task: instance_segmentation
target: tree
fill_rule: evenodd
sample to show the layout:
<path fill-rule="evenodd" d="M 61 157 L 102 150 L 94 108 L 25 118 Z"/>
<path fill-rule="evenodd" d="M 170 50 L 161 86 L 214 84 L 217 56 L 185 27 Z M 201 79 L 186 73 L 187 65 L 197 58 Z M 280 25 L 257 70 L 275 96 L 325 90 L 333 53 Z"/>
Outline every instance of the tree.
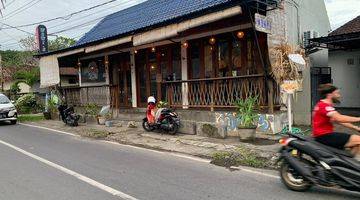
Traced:
<path fill-rule="evenodd" d="M 14 77 L 17 81 L 17 83 L 23 82 L 24 83 L 25 83 L 31 87 L 40 80 L 40 72 L 38 67 L 31 69 L 30 71 L 22 70 L 15 73 Z"/>
<path fill-rule="evenodd" d="M 70 47 L 76 43 L 76 40 L 74 39 L 61 36 L 60 36 L 55 39 L 51 40 L 48 41 L 48 50 L 50 51 L 54 51 Z M 21 46 L 27 51 L 31 51 L 33 52 L 37 51 L 37 45 L 34 36 L 28 36 L 28 37 L 21 39 L 20 42 Z"/>
<path fill-rule="evenodd" d="M 77 42 L 74 39 L 61 36 L 60 36 L 53 40 L 49 40 L 49 51 L 55 51 L 61 49 L 67 48 L 75 44 Z"/>

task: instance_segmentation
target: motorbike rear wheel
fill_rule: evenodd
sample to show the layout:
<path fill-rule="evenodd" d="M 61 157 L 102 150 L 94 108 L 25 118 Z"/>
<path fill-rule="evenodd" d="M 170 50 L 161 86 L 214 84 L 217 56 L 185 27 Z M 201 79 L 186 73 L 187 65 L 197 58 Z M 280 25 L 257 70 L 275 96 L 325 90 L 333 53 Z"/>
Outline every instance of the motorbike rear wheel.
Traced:
<path fill-rule="evenodd" d="M 303 192 L 309 190 L 312 186 L 312 184 L 299 175 L 296 174 L 296 173 L 289 164 L 288 162 L 284 161 L 283 161 L 280 167 L 280 173 L 281 179 L 284 184 L 288 189 L 299 192 Z"/>

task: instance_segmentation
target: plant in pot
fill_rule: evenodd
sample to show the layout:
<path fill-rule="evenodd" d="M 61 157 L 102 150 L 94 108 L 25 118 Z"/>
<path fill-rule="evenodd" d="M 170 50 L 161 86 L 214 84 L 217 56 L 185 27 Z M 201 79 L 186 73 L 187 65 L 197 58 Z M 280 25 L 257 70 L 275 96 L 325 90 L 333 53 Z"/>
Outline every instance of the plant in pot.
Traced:
<path fill-rule="evenodd" d="M 96 106 L 98 105 L 94 103 L 90 103 L 86 105 L 85 106 L 85 119 L 86 123 L 96 123 L 98 119 L 97 118 L 98 114 L 100 110 L 98 106 Z"/>
<path fill-rule="evenodd" d="M 238 126 L 240 140 L 254 140 L 256 131 L 258 118 L 258 114 L 256 111 L 256 105 L 258 101 L 258 97 L 256 96 L 254 97 L 249 97 L 244 99 L 240 99 L 236 101 L 237 113 L 237 117 L 239 118 L 240 122 Z"/>
<path fill-rule="evenodd" d="M 107 106 L 103 106 L 100 111 L 97 118 L 98 118 L 98 124 L 101 125 L 105 125 L 107 121 L 109 121 L 110 120 L 112 116 L 110 111 L 110 107 L 109 105 Z"/>
<path fill-rule="evenodd" d="M 60 119 L 59 118 L 59 114 L 56 102 L 54 100 L 50 99 L 48 101 L 47 107 L 47 111 L 50 113 L 51 119 L 56 120 Z M 45 115 L 44 116 L 45 118 Z"/>

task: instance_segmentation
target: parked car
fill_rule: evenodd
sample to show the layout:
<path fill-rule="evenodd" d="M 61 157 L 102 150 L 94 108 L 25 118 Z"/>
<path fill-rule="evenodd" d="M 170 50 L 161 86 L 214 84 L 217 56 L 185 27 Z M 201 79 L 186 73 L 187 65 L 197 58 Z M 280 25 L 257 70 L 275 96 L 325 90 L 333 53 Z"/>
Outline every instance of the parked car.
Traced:
<path fill-rule="evenodd" d="M 3 94 L 0 94 L 0 121 L 8 121 L 12 124 L 16 124 L 17 122 L 17 112 L 16 108 L 12 102 L 10 101 L 8 97 Z"/>

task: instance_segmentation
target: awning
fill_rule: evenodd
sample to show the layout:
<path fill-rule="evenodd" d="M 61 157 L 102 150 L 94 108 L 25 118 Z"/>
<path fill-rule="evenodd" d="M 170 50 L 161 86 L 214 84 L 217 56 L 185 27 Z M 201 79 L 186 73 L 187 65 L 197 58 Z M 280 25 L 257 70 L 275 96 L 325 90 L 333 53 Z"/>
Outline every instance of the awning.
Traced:
<path fill-rule="evenodd" d="M 237 6 L 230 8 L 199 17 L 176 24 L 169 25 L 161 28 L 156 29 L 143 33 L 133 36 L 133 45 L 136 46 L 147 44 L 158 41 L 173 37 L 177 35 L 182 32 L 195 27 L 214 22 L 219 20 L 237 15 L 242 13 L 242 10 L 240 6 Z"/>
<path fill-rule="evenodd" d="M 58 58 L 66 56 L 84 52 L 83 48 L 79 49 L 78 49 L 67 52 L 41 57 L 39 62 L 40 70 L 40 87 L 43 88 L 54 86 L 60 83 L 60 74 L 59 67 Z"/>

